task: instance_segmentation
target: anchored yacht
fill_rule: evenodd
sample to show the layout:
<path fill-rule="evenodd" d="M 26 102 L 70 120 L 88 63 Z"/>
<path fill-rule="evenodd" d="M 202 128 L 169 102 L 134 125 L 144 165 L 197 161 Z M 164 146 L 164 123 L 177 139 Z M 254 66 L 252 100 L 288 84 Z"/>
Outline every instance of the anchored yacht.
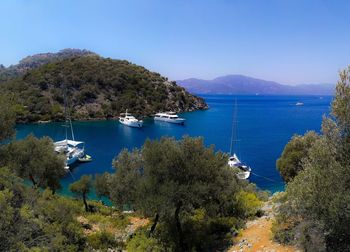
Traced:
<path fill-rule="evenodd" d="M 176 113 L 172 112 L 166 112 L 164 113 L 158 113 L 154 116 L 154 120 L 158 121 L 162 121 L 177 124 L 184 124 L 185 120 L 184 118 L 180 118 Z"/>
<path fill-rule="evenodd" d="M 126 109 L 126 113 L 122 113 L 120 117 L 119 118 L 119 122 L 124 125 L 131 127 L 141 128 L 143 125 L 143 121 L 137 119 L 129 113 L 128 113 Z"/>
<path fill-rule="evenodd" d="M 236 100 L 235 105 L 232 127 L 231 141 L 230 152 L 230 156 L 228 161 L 228 165 L 232 168 L 234 168 L 238 169 L 237 176 L 240 179 L 248 179 L 250 175 L 251 171 L 251 168 L 245 164 L 240 161 L 234 151 L 233 152 L 234 142 L 237 142 L 237 124 L 236 118 L 237 116 L 237 102 Z"/>
<path fill-rule="evenodd" d="M 66 164 L 65 169 L 69 169 L 69 166 L 73 164 L 78 161 L 79 161 L 80 158 L 84 157 L 85 153 L 84 149 L 84 142 L 71 140 L 65 139 L 66 140 L 59 141 L 54 143 L 55 149 L 57 153 L 65 154 L 66 158 Z"/>
<path fill-rule="evenodd" d="M 237 154 L 232 154 L 234 155 L 229 158 L 228 165 L 232 168 L 237 168 L 240 170 L 237 174 L 237 177 L 240 179 L 248 179 L 250 175 L 251 169 L 250 167 L 245 164 L 240 162 L 240 161 L 236 155 Z"/>
<path fill-rule="evenodd" d="M 63 154 L 66 156 L 65 165 L 65 169 L 69 171 L 69 166 L 77 162 L 81 158 L 85 156 L 85 146 L 84 142 L 79 141 L 75 141 L 74 133 L 71 120 L 67 109 L 67 100 L 66 89 L 64 94 L 65 116 L 65 139 L 54 143 L 55 152 L 60 153 L 58 154 Z M 68 128 L 70 128 L 70 132 L 71 134 L 72 140 L 68 139 Z"/>

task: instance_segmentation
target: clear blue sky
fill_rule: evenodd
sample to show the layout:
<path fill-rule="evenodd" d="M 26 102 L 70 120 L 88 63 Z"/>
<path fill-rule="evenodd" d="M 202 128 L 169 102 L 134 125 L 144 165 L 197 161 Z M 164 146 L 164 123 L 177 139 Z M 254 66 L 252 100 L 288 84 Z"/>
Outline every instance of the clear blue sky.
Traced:
<path fill-rule="evenodd" d="M 342 0 L 227 0 L 102 0 L 98 1 L 82 0 L 1 0 L 0 5 L 0 63 L 6 65 L 15 64 L 25 56 L 41 52 L 53 52 L 65 48 L 85 48 L 96 52 L 102 56 L 128 60 L 163 74 L 173 80 L 194 77 L 210 79 L 220 75 L 233 74 L 242 74 L 289 84 L 302 83 L 328 83 L 337 81 L 338 71 L 350 64 L 350 1 Z"/>

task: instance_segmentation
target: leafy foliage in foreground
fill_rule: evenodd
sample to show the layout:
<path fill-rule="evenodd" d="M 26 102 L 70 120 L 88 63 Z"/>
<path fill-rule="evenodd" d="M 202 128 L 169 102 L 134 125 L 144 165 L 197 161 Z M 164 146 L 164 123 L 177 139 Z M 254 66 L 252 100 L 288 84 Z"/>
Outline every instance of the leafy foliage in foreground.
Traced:
<path fill-rule="evenodd" d="M 314 131 L 310 131 L 303 136 L 295 135 L 285 147 L 283 152 L 281 156 L 277 161 L 276 165 L 284 181 L 288 182 L 292 180 L 303 168 L 302 160 L 308 156 L 308 151 L 316 141 L 320 138 Z"/>
<path fill-rule="evenodd" d="M 121 209 L 128 207 L 134 209 L 140 214 L 153 219 L 153 223 L 148 232 L 139 234 L 129 242 L 128 247 L 138 250 L 147 248 L 149 250 L 166 247 L 168 251 L 209 251 L 228 246 L 233 233 L 243 225 L 245 219 L 254 216 L 261 205 L 261 201 L 258 197 L 256 190 L 246 182 L 238 180 L 233 172 L 227 165 L 227 156 L 220 152 L 215 153 L 213 147 L 209 148 L 205 147 L 201 138 L 184 137 L 180 142 L 172 138 L 163 138 L 158 141 L 146 141 L 142 149 L 136 149 L 131 152 L 124 150 L 118 155 L 113 164 L 116 169 L 115 174 L 105 174 L 100 176 L 98 180 L 105 180 L 109 188 L 107 194 L 104 183 L 96 183 L 103 188 L 96 190 L 110 197 L 114 205 Z"/>
<path fill-rule="evenodd" d="M 4 93 L 10 93 L 15 95 L 17 120 L 22 122 L 44 120 L 62 120 L 64 116 L 64 104 L 63 93 L 67 91 L 70 110 L 74 119 L 107 118 L 118 116 L 127 109 L 132 113 L 143 116 L 162 111 L 188 111 L 207 108 L 204 100 L 190 94 L 180 87 L 158 74 L 126 61 L 103 58 L 93 53 L 81 56 L 64 57 L 60 60 L 50 61 L 46 64 L 33 68 L 16 78 L 8 80 L 0 85 L 0 91 Z"/>
<path fill-rule="evenodd" d="M 70 200 L 66 200 L 60 197 L 53 196 L 51 192 L 41 194 L 37 189 L 29 188 L 24 186 L 15 175 L 10 172 L 7 168 L 0 168 L 0 204 L 2 211 L 0 222 L 0 251 L 25 251 L 28 249 L 38 249 L 54 251 L 78 251 L 83 249 L 85 245 L 85 240 L 82 233 L 82 230 L 74 218 L 74 206 Z"/>
<path fill-rule="evenodd" d="M 57 155 L 54 151 L 54 146 L 52 141 L 50 138 L 46 137 L 39 139 L 30 134 L 24 140 L 14 141 L 3 148 L 6 153 L 5 158 L 2 162 L 13 169 L 19 177 L 26 179 L 32 182 L 34 187 L 50 188 L 54 192 L 61 187 L 59 180 L 65 175 L 64 166 L 64 156 Z"/>
<path fill-rule="evenodd" d="M 4 167 L 0 169 L 0 205 L 1 209 L 0 228 L 0 251 L 91 251 L 94 249 L 101 251 L 107 251 L 107 248 L 115 248 L 122 249 L 124 245 L 120 240 L 116 239 L 116 234 L 124 232 L 125 228 L 128 223 L 128 217 L 123 215 L 109 207 L 107 207 L 95 202 L 89 202 L 89 205 L 94 205 L 94 213 L 86 213 L 80 201 L 52 194 L 50 190 L 41 191 L 35 188 L 31 188 L 24 185 L 22 180 L 15 175 L 7 168 Z M 94 231 L 93 226 L 99 228 Z M 79 219 L 85 220 L 83 224 Z"/>
<path fill-rule="evenodd" d="M 158 171 L 151 169 L 152 177 L 147 177 L 142 180 L 133 181 L 141 192 L 131 191 L 128 197 L 135 197 L 134 203 L 129 205 L 136 206 L 139 214 L 143 214 L 147 217 L 156 218 L 150 227 L 139 230 L 127 243 L 128 251 L 141 251 L 145 249 L 156 251 L 205 251 L 217 248 L 225 248 L 238 228 L 242 227 L 245 219 L 254 216 L 257 208 L 261 203 L 251 185 L 237 181 L 234 176 L 226 170 L 226 158 L 221 154 L 214 154 L 212 149 L 204 148 L 200 139 L 185 138 L 181 147 L 187 146 L 186 153 L 173 158 L 169 163 L 165 160 L 147 159 L 152 167 L 159 161 L 165 162 L 176 166 L 171 166 L 175 171 L 164 169 Z M 41 191 L 37 188 L 25 186 L 22 180 L 13 173 L 10 168 L 2 167 L 0 171 L 0 206 L 2 210 L 0 225 L 0 251 L 24 251 L 28 250 L 49 251 L 90 251 L 95 248 L 105 252 L 108 248 L 124 248 L 125 238 L 117 235 L 125 231 L 129 222 L 127 217 L 114 209 L 85 199 L 85 211 L 82 202 L 52 194 L 50 190 Z M 181 163 L 181 159 L 187 160 L 190 156 L 201 158 L 206 156 L 207 160 L 201 163 L 202 167 L 212 165 L 220 171 L 210 171 L 199 177 L 199 166 L 195 168 L 193 172 L 188 175 L 190 180 L 181 179 L 181 169 L 191 169 L 185 163 Z M 81 197 L 89 191 L 91 186 L 91 177 L 83 176 L 80 180 L 72 184 L 71 189 Z M 119 166 L 121 161 L 125 162 L 123 167 L 132 171 L 134 161 L 138 164 L 138 153 L 135 149 L 135 156 L 125 151 L 120 154 Z M 119 191 L 129 180 L 125 180 L 114 174 L 104 174 L 100 178 L 105 178 L 109 189 L 115 190 L 115 184 L 110 183 L 118 181 Z M 128 202 L 127 198 L 115 191 L 109 194 L 119 208 L 123 207 L 120 200 Z M 161 151 L 162 143 L 148 142 L 149 158 L 153 156 L 154 148 Z M 172 139 L 163 139 L 163 144 L 167 144 L 181 151 L 177 142 Z M 164 174 L 166 179 L 157 190 L 156 186 L 159 180 Z M 174 181 L 167 187 L 171 173 L 178 182 Z M 198 147 L 191 153 L 187 153 L 191 147 Z M 224 164 L 222 167 L 215 165 L 216 162 Z M 191 186 L 187 181 L 192 181 L 195 186 Z M 43 188 L 48 187 L 47 183 L 42 185 Z M 99 190 L 103 195 L 107 191 Z M 175 150 L 170 148 L 168 154 Z M 213 172 L 214 179 L 209 175 Z M 132 155 L 135 160 L 129 160 Z M 86 212 L 87 207 L 92 211 Z M 20 157 L 24 153 L 19 151 Z M 213 181 L 208 184 L 209 178 Z M 158 193 L 152 196 L 152 192 Z"/>
<path fill-rule="evenodd" d="M 322 135 L 315 140 L 306 151 L 306 155 L 298 156 L 303 160 L 298 160 L 301 165 L 301 170 L 289 183 L 287 187 L 286 194 L 282 201 L 274 228 L 274 235 L 277 240 L 289 243 L 297 243 L 307 251 L 350 251 L 350 232 L 349 228 L 350 224 L 350 189 L 349 185 L 350 177 L 350 76 L 350 67 L 340 73 L 340 79 L 337 85 L 335 98 L 332 104 L 332 118 L 324 118 L 322 128 Z M 295 162 L 290 162 L 288 165 L 292 168 Z"/>
<path fill-rule="evenodd" d="M 170 138 L 164 138 L 159 141 L 147 141 L 141 150 L 136 149 L 132 152 L 122 151 L 114 162 L 116 173 L 97 176 L 93 184 L 91 176 L 83 176 L 69 187 L 79 198 L 83 198 L 84 208 L 82 202 L 59 196 L 49 189 L 55 190 L 60 187 L 59 180 L 63 171 L 63 159 L 54 153 L 52 140 L 46 137 L 39 139 L 30 135 L 24 140 L 0 143 L 0 207 L 1 211 L 0 226 L 0 251 L 106 251 L 110 248 L 117 249 L 125 249 L 126 244 L 129 251 L 206 251 L 226 248 L 237 229 L 243 226 L 245 219 L 257 214 L 261 196 L 251 184 L 237 180 L 234 172 L 227 167 L 227 155 L 214 152 L 214 148 L 205 148 L 202 139 L 185 137 L 180 141 Z M 86 200 L 94 184 L 98 196 L 108 196 L 119 210 Z M 133 221 L 142 219 L 144 222 L 130 228 L 131 218 L 120 212 L 125 206 L 135 208 L 138 214 L 153 219 L 153 223 L 148 226 L 149 219 L 134 217 Z M 0 121 L 0 128 L 11 129 L 14 119 Z M 31 181 L 32 187 L 23 183 L 22 178 Z M 9 130 L 4 139 L 11 137 L 14 130 Z M 142 227 L 133 238 L 136 227 Z"/>

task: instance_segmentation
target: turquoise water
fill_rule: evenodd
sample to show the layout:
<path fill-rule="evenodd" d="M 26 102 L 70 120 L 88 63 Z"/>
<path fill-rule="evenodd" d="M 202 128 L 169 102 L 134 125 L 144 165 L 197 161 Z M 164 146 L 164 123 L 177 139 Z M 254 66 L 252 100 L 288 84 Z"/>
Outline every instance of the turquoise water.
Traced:
<path fill-rule="evenodd" d="M 155 122 L 151 119 L 145 120 L 144 127 L 140 129 L 126 127 L 115 121 L 73 122 L 76 140 L 85 141 L 87 153 L 93 157 L 93 162 L 82 164 L 72 170 L 62 181 L 63 188 L 61 192 L 65 194 L 69 194 L 67 189 L 69 184 L 78 179 L 82 174 L 95 174 L 113 170 L 111 164 L 114 157 L 124 148 L 130 149 L 141 146 L 147 138 L 157 139 L 163 136 L 171 136 L 179 138 L 184 135 L 204 137 L 206 145 L 214 144 L 216 149 L 228 153 L 230 146 L 232 119 L 235 98 L 237 99 L 238 107 L 237 117 L 238 123 L 238 141 L 236 152 L 241 160 L 251 166 L 254 173 L 249 180 L 256 183 L 261 189 L 273 191 L 283 190 L 284 185 L 275 167 L 276 160 L 280 155 L 285 145 L 295 133 L 302 134 L 309 130 L 319 131 L 323 115 L 329 112 L 331 97 L 303 96 L 242 96 L 208 95 L 203 97 L 210 106 L 210 110 L 192 112 L 181 114 L 187 120 L 184 126 L 159 122 Z M 65 130 L 61 123 L 21 125 L 17 126 L 17 138 L 22 138 L 31 133 L 39 137 L 47 135 L 56 141 L 64 138 Z M 295 106 L 295 102 L 303 102 L 305 106 Z"/>

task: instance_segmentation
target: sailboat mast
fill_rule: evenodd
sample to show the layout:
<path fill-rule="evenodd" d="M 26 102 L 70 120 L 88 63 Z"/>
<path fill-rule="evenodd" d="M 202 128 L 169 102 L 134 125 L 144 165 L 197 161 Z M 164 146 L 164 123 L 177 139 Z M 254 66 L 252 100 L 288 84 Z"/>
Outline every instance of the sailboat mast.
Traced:
<path fill-rule="evenodd" d="M 69 117 L 70 126 L 71 130 L 72 140 L 75 141 L 75 138 L 73 129 L 71 120 Z"/>
<path fill-rule="evenodd" d="M 65 113 L 65 136 L 66 136 L 65 138 L 67 142 L 68 136 L 68 118 L 67 103 L 67 95 L 66 86 L 67 85 L 63 84 L 64 88 L 64 103 L 65 111 L 64 109 Z"/>
<path fill-rule="evenodd" d="M 66 141 L 68 138 L 68 127 L 70 127 L 71 131 L 72 140 L 75 141 L 75 138 L 74 133 L 70 116 L 68 109 L 67 92 L 67 87 L 65 83 L 64 86 L 64 97 L 65 115 L 65 119 L 66 137 Z M 69 126 L 68 124 L 69 122 Z"/>
<path fill-rule="evenodd" d="M 236 128 L 237 124 L 236 126 L 237 120 L 237 99 L 235 99 L 235 105 L 233 113 L 233 119 L 232 126 L 231 137 L 230 154 L 231 155 L 233 155 L 234 141 L 236 141 L 236 136 L 237 138 L 236 134 L 237 126 Z"/>

